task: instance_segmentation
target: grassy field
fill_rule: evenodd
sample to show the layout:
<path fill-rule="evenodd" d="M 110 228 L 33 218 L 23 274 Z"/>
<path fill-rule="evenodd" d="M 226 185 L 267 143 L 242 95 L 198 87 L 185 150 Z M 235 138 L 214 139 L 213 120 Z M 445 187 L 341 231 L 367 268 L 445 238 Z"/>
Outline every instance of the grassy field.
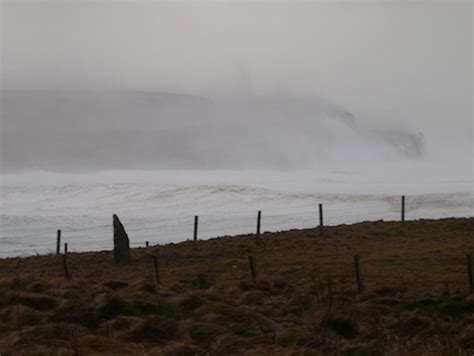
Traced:
<path fill-rule="evenodd" d="M 474 218 L 395 222 L 369 222 L 325 228 L 323 237 L 317 228 L 262 234 L 260 244 L 254 235 L 239 236 L 134 249 L 132 265 L 113 265 L 111 251 L 67 254 L 71 279 L 65 279 L 61 256 L 52 255 L 0 260 L 0 351 L 1 355 L 36 354 L 54 355 L 119 354 L 164 355 L 223 354 L 275 355 L 324 354 L 371 355 L 385 354 L 468 355 L 474 354 L 474 296 L 470 293 L 466 258 L 466 254 L 474 251 Z M 365 291 L 357 293 L 353 255 L 360 255 Z M 158 256 L 161 284 L 157 286 L 151 256 Z M 251 279 L 248 255 L 254 256 L 257 273 L 255 284 Z"/>

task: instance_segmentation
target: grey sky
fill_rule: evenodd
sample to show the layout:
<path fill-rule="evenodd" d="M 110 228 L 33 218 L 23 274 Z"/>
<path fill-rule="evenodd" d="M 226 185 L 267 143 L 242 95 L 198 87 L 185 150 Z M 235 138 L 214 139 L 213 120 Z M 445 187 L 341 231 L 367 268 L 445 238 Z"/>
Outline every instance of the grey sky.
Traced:
<path fill-rule="evenodd" d="M 81 2 L 71 0 L 58 2 L 33 1 L 2 2 L 2 89 L 60 89 L 151 90 L 205 94 L 231 93 L 238 86 L 244 70 L 255 91 L 283 89 L 320 95 L 345 107 L 363 121 L 372 126 L 406 126 L 419 131 L 433 126 L 452 129 L 466 138 L 471 135 L 472 117 L 472 2 L 356 2 L 346 3 L 296 2 L 244 2 L 125 2 L 105 1 Z"/>

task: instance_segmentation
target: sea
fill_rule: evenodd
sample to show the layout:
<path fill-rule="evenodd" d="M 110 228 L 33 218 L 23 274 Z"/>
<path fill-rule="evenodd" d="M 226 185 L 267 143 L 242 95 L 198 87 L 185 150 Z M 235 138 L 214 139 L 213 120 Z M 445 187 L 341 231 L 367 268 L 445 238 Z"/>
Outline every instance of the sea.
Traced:
<path fill-rule="evenodd" d="M 401 195 L 405 196 L 405 216 L 407 220 L 474 216 L 474 200 L 472 176 L 438 176 L 421 171 L 414 175 L 409 171 L 396 169 L 392 172 L 328 170 L 313 169 L 292 171 L 218 170 L 109 171 L 64 173 L 40 171 L 5 173 L 1 175 L 0 194 L 0 258 L 54 253 L 57 230 L 61 230 L 63 243 L 68 243 L 69 251 L 86 251 L 109 250 L 113 248 L 112 214 L 117 214 L 125 226 L 132 247 L 144 246 L 147 241 L 152 245 L 185 241 L 193 238 L 194 217 L 199 216 L 198 239 L 206 239 L 228 235 L 250 234 L 256 232 L 257 214 L 261 210 L 261 232 L 317 227 L 319 223 L 319 204 L 323 204 L 323 219 L 325 226 L 377 220 L 394 221 L 401 219 Z"/>

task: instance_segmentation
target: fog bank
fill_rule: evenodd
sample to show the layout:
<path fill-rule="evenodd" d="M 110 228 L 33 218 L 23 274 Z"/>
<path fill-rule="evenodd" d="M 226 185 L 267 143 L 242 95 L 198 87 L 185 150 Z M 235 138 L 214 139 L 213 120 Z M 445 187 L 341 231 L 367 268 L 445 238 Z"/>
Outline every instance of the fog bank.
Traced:
<path fill-rule="evenodd" d="M 370 130 L 360 125 L 354 115 L 340 107 L 319 98 L 283 92 L 260 95 L 251 94 L 218 99 L 178 94 L 145 92 L 35 91 L 2 91 L 2 109 L 2 167 L 3 171 L 24 170 L 85 171 L 111 169 L 288 169 L 338 168 L 345 169 L 352 167 L 371 165 L 386 159 L 421 159 L 426 151 L 423 133 L 400 130 Z"/>
<path fill-rule="evenodd" d="M 435 177 L 473 177 L 472 2 L 225 2 L 185 2 L 39 1 L 1 1 L 1 53 L 0 152 L 2 173 L 23 171 L 90 172 L 114 170 L 314 170 L 318 172 L 390 172 L 410 176 L 414 167 Z"/>

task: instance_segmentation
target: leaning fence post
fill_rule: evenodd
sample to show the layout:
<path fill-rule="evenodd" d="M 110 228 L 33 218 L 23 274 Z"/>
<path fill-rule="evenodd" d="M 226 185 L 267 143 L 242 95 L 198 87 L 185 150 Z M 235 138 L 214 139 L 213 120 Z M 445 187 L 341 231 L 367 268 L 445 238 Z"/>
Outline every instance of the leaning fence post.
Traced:
<path fill-rule="evenodd" d="M 58 255 L 60 254 L 61 238 L 61 230 L 57 230 L 57 237 L 56 250 L 56 254 Z"/>
<path fill-rule="evenodd" d="M 68 251 L 68 243 L 65 243 L 64 246 L 64 254 L 67 255 Z"/>
<path fill-rule="evenodd" d="M 63 256 L 62 254 L 63 265 L 65 277 L 68 279 L 70 279 L 69 270 L 68 272 L 67 256 L 65 253 Z"/>
<path fill-rule="evenodd" d="M 320 203 L 319 206 L 319 225 L 320 235 L 323 235 L 323 226 L 324 228 L 323 219 L 323 204 Z"/>
<path fill-rule="evenodd" d="M 256 233 L 259 237 L 260 234 L 261 220 L 261 212 L 259 209 L 257 216 L 257 226 Z"/>
<path fill-rule="evenodd" d="M 468 274 L 470 289 L 471 292 L 474 292 L 474 267 L 473 258 L 472 254 L 467 254 L 466 256 L 467 262 Z"/>
<path fill-rule="evenodd" d="M 156 282 L 159 286 L 160 282 L 161 284 L 159 274 L 158 261 L 158 257 L 156 256 L 152 256 L 153 260 L 154 270 L 155 274 Z"/>
<path fill-rule="evenodd" d="M 253 255 L 249 255 L 249 261 L 251 273 L 251 275 L 253 283 L 255 283 L 256 279 L 256 270 L 255 263 Z"/>
<path fill-rule="evenodd" d="M 405 198 L 404 194 L 401 198 L 401 222 L 404 222 L 405 220 Z"/>
<path fill-rule="evenodd" d="M 358 292 L 361 293 L 364 291 L 363 276 L 363 275 L 360 263 L 360 257 L 359 255 L 355 255 L 354 258 L 355 269 L 356 277 L 357 282 Z"/>
<path fill-rule="evenodd" d="M 194 216 L 194 232 L 193 237 L 194 241 L 197 241 L 198 235 L 198 221 L 199 217 L 198 216 Z"/>

